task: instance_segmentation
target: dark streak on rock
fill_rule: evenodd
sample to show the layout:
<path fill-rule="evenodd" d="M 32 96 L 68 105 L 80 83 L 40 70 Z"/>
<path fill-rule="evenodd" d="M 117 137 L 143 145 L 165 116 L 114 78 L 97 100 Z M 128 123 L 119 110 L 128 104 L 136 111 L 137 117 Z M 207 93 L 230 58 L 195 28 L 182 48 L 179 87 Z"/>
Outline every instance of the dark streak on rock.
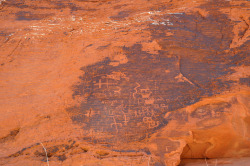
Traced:
<path fill-rule="evenodd" d="M 245 85 L 250 86 L 250 77 L 246 77 L 248 78 L 240 78 L 239 82 L 241 82 L 239 83 Z"/>
<path fill-rule="evenodd" d="M 14 139 L 18 134 L 20 130 L 21 129 L 14 129 L 16 130 L 12 130 L 7 136 L 0 138 L 0 143 L 3 143 L 9 141 L 14 140 Z"/>
<path fill-rule="evenodd" d="M 67 159 L 68 158 L 64 155 L 66 154 L 61 155 L 57 156 L 58 160 L 63 161 Z"/>
<path fill-rule="evenodd" d="M 100 46 L 96 49 L 100 50 L 103 50 L 109 47 L 111 44 L 109 44 L 104 46 Z M 87 45 L 87 47 L 88 47 L 88 46 Z"/>
<path fill-rule="evenodd" d="M 53 15 L 54 14 L 35 14 L 28 11 L 21 11 L 16 13 L 16 18 L 17 16 L 16 20 L 23 21 L 23 20 L 25 21 L 40 20 Z"/>
<path fill-rule="evenodd" d="M 127 17 L 129 16 L 130 12 L 131 11 L 122 11 L 120 12 L 116 15 L 114 16 L 112 16 L 109 18 L 115 21 L 119 21 L 123 20 Z"/>

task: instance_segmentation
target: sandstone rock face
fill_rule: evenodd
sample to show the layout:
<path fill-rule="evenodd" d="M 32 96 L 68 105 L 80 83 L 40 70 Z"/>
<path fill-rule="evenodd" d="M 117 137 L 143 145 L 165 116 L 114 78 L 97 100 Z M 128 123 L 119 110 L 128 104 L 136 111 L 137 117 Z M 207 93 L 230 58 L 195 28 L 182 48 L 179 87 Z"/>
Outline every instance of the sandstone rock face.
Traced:
<path fill-rule="evenodd" d="M 188 0 L 137 0 L 133 1 L 117 0 L 42 0 L 38 1 L 28 0 L 0 0 L 0 7 L 0 107 L 0 165 L 46 165 L 48 160 L 50 165 L 79 165 L 90 166 L 105 165 L 172 166 L 179 165 L 181 160 L 194 159 L 212 159 L 246 157 L 250 157 L 250 76 L 250 55 L 249 46 L 250 5 L 249 1 L 203 0 L 192 1 Z M 224 164 L 219 159 L 217 164 Z"/>

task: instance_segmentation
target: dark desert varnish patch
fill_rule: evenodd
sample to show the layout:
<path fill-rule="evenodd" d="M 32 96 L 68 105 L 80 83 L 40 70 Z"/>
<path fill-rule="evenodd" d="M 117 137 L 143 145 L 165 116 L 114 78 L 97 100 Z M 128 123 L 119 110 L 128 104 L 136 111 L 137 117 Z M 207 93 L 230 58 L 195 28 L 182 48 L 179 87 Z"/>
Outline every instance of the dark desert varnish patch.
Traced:
<path fill-rule="evenodd" d="M 50 16 L 52 16 L 52 14 L 37 14 L 27 11 L 19 11 L 21 12 L 17 12 L 16 15 L 16 20 L 21 21 L 27 21 L 40 20 Z"/>
<path fill-rule="evenodd" d="M 152 24 L 148 25 L 147 31 L 151 32 L 152 40 L 157 40 L 162 49 L 156 54 L 152 54 L 142 50 L 142 45 L 138 43 L 130 47 L 122 47 L 123 52 L 127 55 L 128 62 L 117 66 L 111 65 L 114 61 L 108 58 L 100 62 L 82 68 L 84 74 L 80 77 L 81 82 L 73 87 L 74 91 L 73 97 L 80 96 L 84 98 L 79 105 L 66 109 L 71 116 L 72 121 L 82 126 L 87 131 L 103 133 L 114 137 L 105 137 L 99 138 L 88 137 L 87 140 L 95 140 L 95 142 L 104 142 L 113 143 L 117 141 L 122 142 L 130 142 L 142 140 L 148 137 L 159 129 L 167 124 L 169 119 L 165 119 L 164 116 L 167 112 L 173 111 L 195 103 L 204 97 L 208 97 L 229 90 L 235 82 L 223 79 L 228 75 L 234 72 L 231 68 L 246 62 L 245 49 L 240 52 L 235 53 L 233 49 L 230 50 L 229 46 L 233 37 L 232 30 L 233 26 L 230 20 L 224 15 L 213 9 L 208 17 L 202 16 L 198 13 L 187 14 L 183 13 L 174 14 L 174 13 L 157 16 L 151 19 L 157 19 L 160 23 L 165 21 L 165 23 L 156 25 Z M 120 73 L 119 79 L 114 79 L 109 76 Z M 172 36 L 167 35 L 167 32 L 173 32 Z M 189 121 L 186 117 L 183 121 Z"/>
<path fill-rule="evenodd" d="M 115 16 L 111 16 L 110 18 L 115 21 L 122 21 L 123 20 L 130 15 L 130 11 L 122 11 L 120 12 L 116 15 Z"/>
<path fill-rule="evenodd" d="M 20 131 L 19 127 L 18 129 L 13 130 L 7 135 L 1 138 L 0 139 L 0 143 L 3 143 L 7 141 L 14 140 L 16 136 L 17 136 Z"/>

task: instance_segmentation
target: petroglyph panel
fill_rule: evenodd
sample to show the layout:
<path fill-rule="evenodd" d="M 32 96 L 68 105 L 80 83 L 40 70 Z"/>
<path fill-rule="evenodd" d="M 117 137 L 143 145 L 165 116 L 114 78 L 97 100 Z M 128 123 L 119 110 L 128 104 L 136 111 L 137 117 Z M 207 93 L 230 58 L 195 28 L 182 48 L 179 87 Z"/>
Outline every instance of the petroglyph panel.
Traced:
<path fill-rule="evenodd" d="M 76 123 L 81 124 L 86 131 L 92 130 L 114 136 L 101 141 L 108 142 L 123 141 L 128 142 L 141 140 L 147 138 L 158 129 L 167 124 L 169 119 L 164 118 L 165 114 L 171 111 L 177 110 L 197 102 L 202 98 L 214 95 L 230 89 L 234 82 L 222 78 L 233 72 L 231 68 L 241 63 L 246 63 L 243 52 L 238 52 L 237 57 L 232 58 L 231 54 L 226 55 L 224 51 L 228 49 L 231 38 L 230 33 L 222 39 L 216 35 L 207 32 L 217 31 L 220 35 L 228 31 L 231 27 L 229 22 L 225 28 L 222 24 L 217 24 L 217 20 L 224 22 L 228 22 L 227 18 L 223 16 L 215 19 L 215 16 L 211 15 L 205 20 L 198 13 L 188 14 L 181 14 L 168 14 L 151 17 L 154 19 L 161 21 L 167 20 L 173 24 L 148 24 L 147 32 L 151 33 L 152 41 L 147 42 L 159 43 L 158 51 L 154 52 L 147 51 L 141 42 L 128 47 L 122 46 L 118 49 L 122 50 L 114 56 L 116 58 L 107 58 L 100 62 L 89 66 L 83 67 L 84 74 L 80 77 L 81 82 L 73 87 L 74 93 L 73 97 L 80 96 L 84 98 L 79 106 L 68 108 L 68 112 L 72 115 L 72 120 Z M 197 110 L 193 116 L 209 116 L 207 112 L 203 115 L 202 111 Z M 214 44 L 221 39 L 222 46 Z M 183 122 L 189 119 L 184 115 L 177 115 L 180 117 L 185 117 Z M 215 120 L 216 125 L 222 123 Z M 211 126 L 210 122 L 204 126 Z M 195 25 L 198 21 L 201 25 Z M 173 35 L 169 36 L 170 31 Z M 112 44 L 107 47 L 112 47 Z"/>

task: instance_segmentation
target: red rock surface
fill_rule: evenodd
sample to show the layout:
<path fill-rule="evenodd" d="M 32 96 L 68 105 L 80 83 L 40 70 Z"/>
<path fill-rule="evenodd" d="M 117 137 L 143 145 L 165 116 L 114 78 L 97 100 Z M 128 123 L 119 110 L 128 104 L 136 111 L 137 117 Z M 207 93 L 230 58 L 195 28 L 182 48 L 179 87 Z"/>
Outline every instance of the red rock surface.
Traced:
<path fill-rule="evenodd" d="M 195 0 L 132 0 L 66 0 L 0 0 L 0 114 L 0 165 L 47 165 L 46 155 L 42 145 L 45 147 L 50 165 L 82 165 L 86 166 L 109 165 L 174 166 L 179 164 L 190 165 L 190 159 L 207 159 L 209 164 L 213 163 L 218 159 L 218 165 L 232 164 L 248 165 L 248 158 L 244 158 L 241 162 L 232 158 L 250 157 L 250 134 L 249 47 L 250 3 L 246 0 Z M 229 158 L 230 163 L 219 158 Z"/>

